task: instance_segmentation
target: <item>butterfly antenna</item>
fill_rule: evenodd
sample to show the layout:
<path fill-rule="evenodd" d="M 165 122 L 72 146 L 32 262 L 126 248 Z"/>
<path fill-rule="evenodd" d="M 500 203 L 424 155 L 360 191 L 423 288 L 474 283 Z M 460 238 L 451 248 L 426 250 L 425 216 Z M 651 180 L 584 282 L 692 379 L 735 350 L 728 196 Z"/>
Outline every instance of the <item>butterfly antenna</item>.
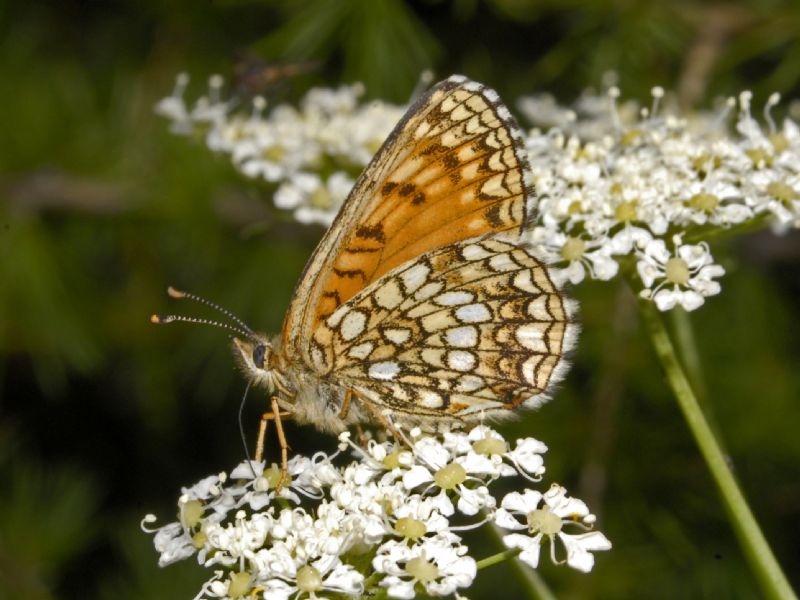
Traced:
<path fill-rule="evenodd" d="M 241 319 L 230 311 L 207 299 L 192 293 L 179 290 L 169 285 L 167 292 L 170 297 L 177 299 L 189 299 L 209 307 L 223 314 L 238 324 L 240 328 L 247 332 L 247 337 L 252 337 L 254 333 L 250 327 Z"/>
<path fill-rule="evenodd" d="M 253 338 L 253 331 L 241 329 L 228 324 L 213 320 L 189 317 L 181 315 L 161 315 L 153 314 L 150 318 L 151 323 L 158 324 L 168 324 L 174 322 L 184 322 L 208 325 L 231 331 L 247 338 Z"/>

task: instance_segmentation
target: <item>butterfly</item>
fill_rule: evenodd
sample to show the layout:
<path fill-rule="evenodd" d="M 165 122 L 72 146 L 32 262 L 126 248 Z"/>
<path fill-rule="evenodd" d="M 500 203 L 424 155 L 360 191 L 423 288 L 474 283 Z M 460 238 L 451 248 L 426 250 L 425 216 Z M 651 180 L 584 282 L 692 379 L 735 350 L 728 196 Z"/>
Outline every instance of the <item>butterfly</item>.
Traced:
<path fill-rule="evenodd" d="M 462 76 L 452 76 L 432 87 L 410 107 L 353 187 L 336 218 L 311 257 L 295 289 L 280 335 L 271 338 L 248 330 L 233 339 L 234 354 L 251 383 L 264 387 L 270 396 L 272 411 L 264 416 L 276 422 L 285 470 L 287 449 L 281 425 L 282 415 L 332 433 L 363 423 L 442 430 L 462 426 L 485 418 L 511 415 L 516 408 L 540 405 L 568 367 L 564 357 L 576 341 L 575 302 L 565 296 L 554 273 L 521 238 L 535 209 L 535 197 L 521 132 L 496 92 Z M 258 444 L 260 449 L 267 421 L 263 421 Z"/>

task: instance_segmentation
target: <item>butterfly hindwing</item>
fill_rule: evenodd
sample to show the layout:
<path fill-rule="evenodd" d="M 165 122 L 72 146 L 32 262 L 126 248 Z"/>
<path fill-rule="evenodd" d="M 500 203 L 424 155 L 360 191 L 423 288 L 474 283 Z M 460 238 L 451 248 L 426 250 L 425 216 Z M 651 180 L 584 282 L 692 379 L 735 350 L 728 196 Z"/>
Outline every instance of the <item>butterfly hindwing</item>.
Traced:
<path fill-rule="evenodd" d="M 564 368 L 563 354 L 571 347 L 576 333 L 571 302 L 563 297 L 544 264 L 524 247 L 500 236 L 484 236 L 445 246 L 416 257 L 376 281 L 338 308 L 315 332 L 310 351 L 315 370 L 394 413 L 459 418 L 474 413 L 511 408 L 526 402 L 535 403 L 551 383 L 559 379 Z"/>

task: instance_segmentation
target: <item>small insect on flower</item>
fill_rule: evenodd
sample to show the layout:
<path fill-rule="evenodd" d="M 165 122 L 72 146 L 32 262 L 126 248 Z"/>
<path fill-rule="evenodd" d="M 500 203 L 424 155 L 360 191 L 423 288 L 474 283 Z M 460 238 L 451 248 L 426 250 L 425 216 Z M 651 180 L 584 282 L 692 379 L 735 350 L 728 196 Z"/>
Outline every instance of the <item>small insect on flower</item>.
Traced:
<path fill-rule="evenodd" d="M 266 421 L 274 419 L 281 447 L 284 479 L 287 467 L 287 450 L 280 419 L 289 417 L 333 434 L 362 423 L 379 425 L 393 431 L 394 425 L 440 431 L 475 423 L 488 416 L 503 417 L 520 407 L 540 405 L 566 370 L 565 353 L 573 347 L 578 330 L 574 322 L 575 303 L 559 289 L 564 275 L 552 269 L 521 237 L 536 207 L 521 131 L 496 92 L 461 76 L 453 76 L 429 89 L 407 112 L 355 184 L 332 225 L 313 254 L 297 286 L 279 337 L 257 334 L 239 320 L 227 327 L 238 334 L 233 343 L 240 366 L 253 384 L 267 389 L 272 407 L 262 424 L 256 460 L 260 461 Z M 170 316 L 153 318 L 156 322 L 191 320 Z M 173 290 L 172 297 L 199 298 Z"/>

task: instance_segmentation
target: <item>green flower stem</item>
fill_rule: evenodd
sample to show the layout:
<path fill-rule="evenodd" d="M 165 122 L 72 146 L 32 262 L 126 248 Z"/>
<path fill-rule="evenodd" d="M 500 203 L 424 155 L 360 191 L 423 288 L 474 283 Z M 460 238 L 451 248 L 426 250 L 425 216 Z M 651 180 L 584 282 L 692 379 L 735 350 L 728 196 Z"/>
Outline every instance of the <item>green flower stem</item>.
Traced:
<path fill-rule="evenodd" d="M 685 418 L 716 484 L 741 546 L 767 598 L 782 600 L 796 598 L 771 549 L 759 527 L 726 461 L 722 451 L 707 422 L 678 359 L 661 315 L 652 302 L 641 301 L 642 312 L 656 352 Z"/>
<path fill-rule="evenodd" d="M 479 570 L 499 563 L 509 559 L 515 557 L 521 553 L 521 549 L 517 548 L 512 548 L 477 561 L 477 569 Z"/>

